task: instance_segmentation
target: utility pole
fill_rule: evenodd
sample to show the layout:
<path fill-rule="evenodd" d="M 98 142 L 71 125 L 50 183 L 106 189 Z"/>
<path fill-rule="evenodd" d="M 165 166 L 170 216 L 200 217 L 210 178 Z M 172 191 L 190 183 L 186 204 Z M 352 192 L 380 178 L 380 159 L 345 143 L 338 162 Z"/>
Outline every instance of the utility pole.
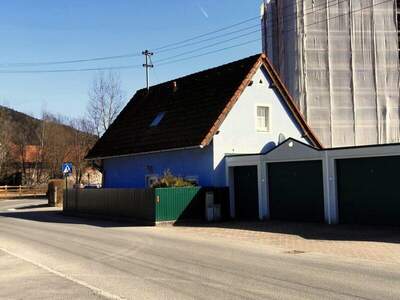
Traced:
<path fill-rule="evenodd" d="M 148 91 L 149 89 L 149 68 L 153 68 L 154 66 L 151 62 L 151 56 L 155 53 L 153 53 L 148 50 L 146 50 L 141 53 L 145 56 L 145 64 L 143 64 L 143 68 L 144 66 L 146 70 L 146 87 Z"/>

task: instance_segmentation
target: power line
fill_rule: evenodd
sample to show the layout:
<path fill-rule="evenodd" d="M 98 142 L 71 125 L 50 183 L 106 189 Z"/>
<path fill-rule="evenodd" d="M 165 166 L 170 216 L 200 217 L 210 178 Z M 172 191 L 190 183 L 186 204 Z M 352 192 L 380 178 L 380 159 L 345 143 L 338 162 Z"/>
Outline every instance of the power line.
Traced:
<path fill-rule="evenodd" d="M 181 56 L 192 53 L 224 43 L 228 42 L 233 40 L 248 35 L 246 34 L 238 37 L 216 43 L 189 51 L 157 61 L 154 63 L 163 62 L 159 66 L 175 62 L 182 61 L 215 53 L 230 49 L 261 40 L 262 39 L 258 39 L 219 49 L 196 55 L 184 58 L 178 58 Z M 77 69 L 44 70 L 0 70 L 0 73 L 46 73 L 69 72 L 103 70 L 128 69 L 142 67 L 140 65 L 129 65 L 125 66 L 117 66 L 97 68 Z M 364 10 L 376 6 L 392 1 L 393 0 L 386 0 L 369 6 L 363 7 L 359 9 L 350 11 L 346 13 L 341 14 L 312 23 L 304 25 L 304 27 L 308 27 L 340 17 L 346 15 L 350 15 Z M 295 30 L 292 28 L 283 32 L 289 32 Z M 260 31 L 260 30 L 252 32 L 254 33 Z"/>
<path fill-rule="evenodd" d="M 46 65 L 71 64 L 76 63 L 88 62 L 108 60 L 124 58 L 133 57 L 140 57 L 142 54 L 139 52 L 135 53 L 130 53 L 118 55 L 90 58 L 81 59 L 65 60 L 54 61 L 40 62 L 24 62 L 8 63 L 0 64 L 0 68 L 17 67 L 24 67 Z M 207 33 L 187 39 L 183 41 L 171 43 L 155 49 L 155 50 L 159 50 L 164 49 L 168 47 L 186 42 L 190 42 L 190 41 L 216 33 L 224 31 L 231 28 L 236 27 L 242 24 L 244 24 L 256 19 L 255 17 L 236 23 Z"/>
<path fill-rule="evenodd" d="M 335 16 L 304 25 L 304 27 L 308 27 L 311 26 L 338 18 L 339 17 L 347 15 L 351 15 L 354 13 L 356 13 L 366 9 L 371 8 L 378 5 L 392 1 L 393 0 L 388 0 L 368 6 L 355 10 L 350 11 L 346 13 L 340 14 L 339 14 Z M 182 53 L 163 59 L 156 61 L 155 62 L 155 63 L 162 62 L 166 60 L 173 59 L 183 55 L 189 54 L 206 48 L 209 48 L 216 45 L 231 41 L 235 39 L 240 38 L 248 35 L 241 35 L 236 37 L 206 46 Z M 319 10 L 313 11 L 314 14 L 314 12 L 329 8 L 337 5 L 338 4 L 345 2 L 346 1 L 341 1 L 343 2 L 337 2 L 335 3 L 336 5 L 332 5 L 327 7 L 321 8 Z M 285 33 L 286 32 L 294 31 L 295 29 L 296 28 L 293 28 L 282 31 Z M 256 33 L 261 31 L 261 29 L 258 30 L 254 31 L 253 31 L 248 34 Z M 296 17 L 296 18 L 293 19 L 298 19 L 299 17 L 303 17 L 308 14 L 304 14 L 306 15 Z M 267 35 L 264 37 L 269 37 L 272 35 Z"/>
<path fill-rule="evenodd" d="M 246 31 L 244 30 L 253 28 L 260 27 L 260 23 L 252 26 L 226 33 L 199 41 L 191 43 L 186 43 L 189 41 L 195 40 L 202 37 L 232 28 L 235 26 L 230 26 L 195 37 L 170 44 L 162 47 L 156 48 L 154 50 L 157 54 L 178 49 L 183 48 L 222 37 L 236 33 Z M 335 0 L 329 0 L 329 2 L 311 6 L 312 7 L 304 8 L 299 12 L 304 12 L 310 10 L 312 11 L 303 15 L 311 14 L 343 3 L 348 2 L 348 0 L 341 1 Z M 297 16 L 297 11 L 290 14 L 283 15 L 282 20 L 283 20 L 282 24 L 286 22 L 285 18 L 292 16 L 296 16 L 296 19 L 302 16 Z M 298 4 L 298 2 L 303 0 L 298 0 L 291 4 L 282 7 L 281 9 L 289 8 L 293 6 Z M 248 22 L 260 18 L 258 17 L 248 19 L 243 22 L 236 23 L 239 24 L 243 24 L 244 22 Z M 269 21 L 273 27 L 273 19 Z M 319 6 L 321 9 L 316 10 Z M 180 45 L 179 47 L 174 45 Z M 176 47 L 169 48 L 172 46 Z"/>
<path fill-rule="evenodd" d="M 253 17 L 237 23 L 212 31 L 202 34 L 186 39 L 176 42 L 171 43 L 161 47 L 155 48 L 154 51 L 158 51 L 166 48 L 180 44 L 189 42 L 206 36 L 224 31 L 238 26 L 252 21 L 259 18 L 259 16 L 255 17 Z"/>
<path fill-rule="evenodd" d="M 191 50 L 169 57 L 156 61 L 160 62 L 174 58 L 177 56 L 184 55 L 192 53 L 218 45 L 234 40 L 247 36 L 251 34 L 257 33 L 261 31 L 261 29 L 257 29 L 257 30 L 249 32 L 245 34 L 239 35 L 229 39 L 224 40 L 205 46 Z M 292 19 L 298 19 L 307 15 L 313 13 L 332 7 L 344 2 L 346 2 L 349 0 L 345 0 L 341 2 L 337 2 L 337 0 L 333 0 L 330 4 L 333 4 L 329 6 L 324 6 L 324 7 L 302 15 L 298 16 L 294 13 L 290 15 L 285 15 L 288 16 L 294 15 L 297 17 Z M 178 49 L 186 47 L 190 45 L 195 45 L 202 42 L 215 39 L 213 38 L 208 39 L 180 46 L 165 50 L 166 51 Z M 239 32 L 256 27 L 262 27 L 258 24 L 257 26 L 253 26 L 247 27 L 243 29 L 234 31 L 226 34 L 217 36 L 219 38 L 230 34 Z M 282 22 L 280 25 L 284 24 L 286 20 L 282 17 Z M 272 24 L 273 27 L 278 25 L 276 24 Z"/>
<path fill-rule="evenodd" d="M 259 29 L 257 30 L 244 34 L 228 39 L 224 40 L 205 46 L 201 47 L 191 50 L 172 56 L 162 59 L 155 61 L 157 62 L 161 62 L 172 59 L 178 56 L 181 56 L 197 52 L 201 50 L 207 49 L 222 44 L 238 39 L 249 36 L 251 34 L 258 33 L 262 30 Z"/>
<path fill-rule="evenodd" d="M 389 2 L 393 1 L 391 0 L 388 0 L 370 5 L 356 10 L 352 10 L 346 13 L 336 15 L 336 16 L 317 21 L 309 24 L 304 25 L 304 27 L 308 27 L 311 26 L 338 18 L 347 15 L 352 15 L 352 14 L 360 12 L 366 9 L 372 8 L 379 5 Z M 231 47 L 228 47 L 220 49 L 213 51 L 207 52 L 199 55 L 191 56 L 186 58 L 182 58 L 170 61 L 171 62 L 162 63 L 155 66 L 160 66 L 171 63 L 183 61 L 210 54 L 233 48 L 234 47 L 240 46 L 245 44 L 247 43 L 243 43 L 241 44 L 235 45 Z M 293 31 L 296 29 L 293 28 L 286 30 L 282 31 L 284 32 L 288 32 Z M 250 43 L 261 40 L 262 39 L 255 39 L 257 40 L 249 41 L 249 43 Z M 180 55 L 178 55 L 174 57 L 170 57 L 170 59 L 176 58 Z M 266 35 L 266 37 L 270 37 L 272 35 Z M 155 63 L 156 63 L 160 61 L 155 61 Z"/>
<path fill-rule="evenodd" d="M 260 17 L 257 16 L 220 28 L 216 30 L 199 35 L 180 41 L 172 43 L 156 48 L 157 53 L 162 53 L 188 47 L 199 44 L 244 31 L 261 26 L 258 24 L 254 25 L 205 39 L 191 43 L 187 43 L 196 40 L 200 38 L 227 30 L 253 21 Z M 0 68 L 18 67 L 43 66 L 49 65 L 68 64 L 89 62 L 100 61 L 133 57 L 137 57 L 141 56 L 140 52 L 135 53 L 130 53 L 118 55 L 91 58 L 67 60 L 40 62 L 26 62 L 12 63 L 0 64 Z M 321 6 L 323 10 L 331 6 L 325 6 L 334 2 L 333 6 L 345 2 L 346 1 L 336 2 L 338 0 L 329 0 L 328 3 L 321 4 L 312 6 L 308 8 L 303 8 L 303 11 L 314 10 L 305 15 L 321 10 L 322 9 L 316 10 L 314 9 Z M 296 12 L 287 15 L 283 15 L 283 25 L 285 22 L 287 17 L 296 15 Z M 280 9 L 288 8 L 298 4 L 298 0 L 295 3 L 284 6 Z"/>
<path fill-rule="evenodd" d="M 189 47 L 194 45 L 201 44 L 201 43 L 217 39 L 219 38 L 228 36 L 236 33 L 243 32 L 247 30 L 252 29 L 258 27 L 260 27 L 260 24 L 256 24 L 256 25 L 249 26 L 244 28 L 226 33 L 209 38 L 194 42 L 184 44 L 180 46 L 178 46 L 171 48 L 155 52 L 157 53 L 157 54 L 171 51 L 183 48 Z"/>
<path fill-rule="evenodd" d="M 1 69 L 2 68 L 9 67 L 19 67 L 24 66 L 22 67 L 32 66 L 49 65 L 68 64 L 86 62 L 100 61 L 107 60 L 122 58 L 133 57 L 138 57 L 142 55 L 138 53 L 129 53 L 131 54 L 126 54 L 111 56 L 100 57 L 84 59 L 69 60 L 45 62 L 28 62 L 14 63 L 0 64 Z"/>
<path fill-rule="evenodd" d="M 19 74 L 28 73 L 61 73 L 76 72 L 97 71 L 116 70 L 123 69 L 127 69 L 140 68 L 144 66 L 140 65 L 123 65 L 121 66 L 100 67 L 96 68 L 89 68 L 67 69 L 62 69 L 40 70 L 0 70 L 0 74 L 3 73 L 3 74 L 7 73 L 16 74 L 21 73 Z"/>
<path fill-rule="evenodd" d="M 257 38 L 257 39 L 252 40 L 230 46 L 215 50 L 192 56 L 191 56 L 184 58 L 173 60 L 156 65 L 158 66 L 162 66 L 174 63 L 188 60 L 204 56 L 220 52 L 235 48 L 242 46 L 247 45 L 252 43 L 261 41 L 261 38 Z"/>

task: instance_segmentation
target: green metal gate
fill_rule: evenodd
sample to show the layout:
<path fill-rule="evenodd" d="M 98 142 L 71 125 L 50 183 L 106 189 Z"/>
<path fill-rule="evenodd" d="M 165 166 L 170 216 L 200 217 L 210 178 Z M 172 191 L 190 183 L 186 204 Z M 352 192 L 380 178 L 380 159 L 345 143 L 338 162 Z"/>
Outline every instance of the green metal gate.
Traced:
<path fill-rule="evenodd" d="M 182 188 L 159 188 L 155 189 L 156 203 L 156 221 L 173 221 L 178 220 L 188 215 L 187 211 L 192 203 L 195 204 L 200 201 L 194 201 L 195 197 L 200 197 L 200 193 L 201 187 L 184 187 Z"/>

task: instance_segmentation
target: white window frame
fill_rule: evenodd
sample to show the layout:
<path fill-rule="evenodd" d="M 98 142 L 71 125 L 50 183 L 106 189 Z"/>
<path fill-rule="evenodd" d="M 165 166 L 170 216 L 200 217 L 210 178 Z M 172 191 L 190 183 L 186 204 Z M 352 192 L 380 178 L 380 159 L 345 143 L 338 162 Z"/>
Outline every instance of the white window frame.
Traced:
<path fill-rule="evenodd" d="M 145 176 L 145 184 L 146 188 L 151 188 L 151 184 L 153 180 L 156 181 L 160 178 L 159 177 L 158 174 L 148 174 L 146 175 Z"/>
<path fill-rule="evenodd" d="M 263 104 L 256 104 L 255 107 L 255 127 L 257 132 L 270 132 L 271 128 L 271 108 L 269 105 Z M 259 119 L 258 112 L 258 108 L 261 107 L 268 109 L 267 110 L 267 126 L 262 128 L 261 129 L 258 125 L 258 117 Z"/>

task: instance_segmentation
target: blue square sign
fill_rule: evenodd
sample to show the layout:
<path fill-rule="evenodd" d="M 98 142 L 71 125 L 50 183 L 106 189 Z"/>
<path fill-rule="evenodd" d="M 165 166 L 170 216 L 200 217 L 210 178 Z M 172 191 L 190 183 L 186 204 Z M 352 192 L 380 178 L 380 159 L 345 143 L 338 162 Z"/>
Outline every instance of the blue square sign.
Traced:
<path fill-rule="evenodd" d="M 68 176 L 72 174 L 72 170 L 73 166 L 72 163 L 68 162 L 62 164 L 62 172 L 64 176 Z"/>

